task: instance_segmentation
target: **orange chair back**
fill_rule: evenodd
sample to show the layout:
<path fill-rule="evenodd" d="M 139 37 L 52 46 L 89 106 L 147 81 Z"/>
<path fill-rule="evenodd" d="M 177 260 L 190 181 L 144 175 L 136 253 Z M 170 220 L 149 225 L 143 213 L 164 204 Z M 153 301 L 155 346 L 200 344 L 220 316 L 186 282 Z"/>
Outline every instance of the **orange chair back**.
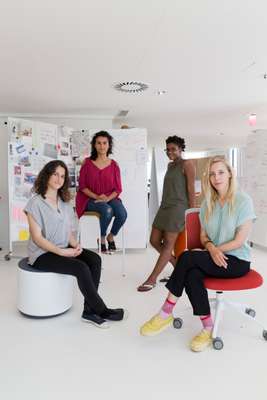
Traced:
<path fill-rule="evenodd" d="M 183 231 L 179 232 L 179 233 L 176 240 L 174 248 L 174 254 L 177 259 L 185 250 L 186 248 L 186 234 L 184 229 Z"/>

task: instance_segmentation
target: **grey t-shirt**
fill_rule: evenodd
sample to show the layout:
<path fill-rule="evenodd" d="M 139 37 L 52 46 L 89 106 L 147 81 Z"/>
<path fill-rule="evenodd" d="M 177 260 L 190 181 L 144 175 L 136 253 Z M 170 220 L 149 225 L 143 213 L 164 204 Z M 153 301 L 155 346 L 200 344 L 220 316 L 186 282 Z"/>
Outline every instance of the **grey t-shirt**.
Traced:
<path fill-rule="evenodd" d="M 28 202 L 24 210 L 26 214 L 29 213 L 40 227 L 43 237 L 45 238 L 60 248 L 64 248 L 68 247 L 70 234 L 74 227 L 74 222 L 75 218 L 73 209 L 70 203 L 64 202 L 59 198 L 58 201 L 58 209 L 53 208 L 41 195 L 34 195 Z M 33 264 L 39 256 L 47 252 L 40 247 L 30 238 L 28 244 L 28 248 L 29 264 Z"/>

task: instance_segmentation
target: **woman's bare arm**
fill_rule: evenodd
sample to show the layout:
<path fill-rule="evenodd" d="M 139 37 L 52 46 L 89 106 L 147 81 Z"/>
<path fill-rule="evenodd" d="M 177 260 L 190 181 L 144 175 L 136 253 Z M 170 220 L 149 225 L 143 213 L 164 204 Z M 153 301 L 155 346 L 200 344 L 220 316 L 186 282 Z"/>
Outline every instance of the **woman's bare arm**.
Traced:
<path fill-rule="evenodd" d="M 196 171 L 194 163 L 192 160 L 185 160 L 184 163 L 184 173 L 186 177 L 187 187 L 188 194 L 189 198 L 189 206 L 190 208 L 194 208 L 196 204 L 195 191 L 195 185 Z"/>

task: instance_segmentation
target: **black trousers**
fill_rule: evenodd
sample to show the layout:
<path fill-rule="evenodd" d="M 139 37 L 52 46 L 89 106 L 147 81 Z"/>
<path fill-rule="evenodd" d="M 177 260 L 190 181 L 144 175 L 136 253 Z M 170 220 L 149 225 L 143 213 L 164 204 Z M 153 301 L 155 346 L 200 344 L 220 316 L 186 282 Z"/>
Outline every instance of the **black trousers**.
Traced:
<path fill-rule="evenodd" d="M 77 279 L 78 285 L 84 297 L 84 310 L 88 312 L 93 312 L 97 314 L 101 314 L 106 309 L 106 305 L 98 293 L 98 289 L 101 273 L 101 260 L 100 256 L 93 252 L 85 249 L 83 249 L 82 253 L 76 258 L 60 256 L 50 252 L 48 252 L 38 257 L 32 266 L 43 271 L 52 272 L 69 275 L 74 275 Z"/>
<path fill-rule="evenodd" d="M 228 258 L 227 263 L 228 264 L 227 269 L 217 266 L 213 261 L 208 251 L 185 251 L 179 258 L 175 268 L 166 286 L 171 293 L 177 297 L 181 297 L 184 289 L 185 289 L 193 309 L 194 315 L 206 315 L 210 314 L 210 307 L 208 298 L 208 294 L 203 281 L 205 277 L 231 278 L 240 277 L 248 273 L 250 268 L 250 262 L 239 259 L 235 256 L 227 255 Z"/>

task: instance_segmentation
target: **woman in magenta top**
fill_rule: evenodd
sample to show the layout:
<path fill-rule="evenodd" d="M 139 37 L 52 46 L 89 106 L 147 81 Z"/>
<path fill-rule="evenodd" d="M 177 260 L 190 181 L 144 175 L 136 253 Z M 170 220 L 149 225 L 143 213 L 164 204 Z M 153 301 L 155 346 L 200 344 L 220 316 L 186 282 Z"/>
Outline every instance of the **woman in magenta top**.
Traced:
<path fill-rule="evenodd" d="M 108 157 L 112 154 L 113 138 L 108 132 L 100 131 L 93 136 L 91 143 L 91 156 L 86 159 L 80 170 L 79 185 L 79 190 L 76 197 L 76 208 L 79 219 L 85 211 L 94 211 L 100 213 L 101 243 L 101 251 L 106 253 L 106 237 L 108 243 L 108 251 L 115 251 L 116 249 L 114 238 L 118 233 L 120 229 L 125 222 L 127 217 L 127 212 L 119 197 L 122 189 L 119 165 L 113 160 Z M 114 219 L 111 230 L 107 236 L 107 229 L 114 215 Z"/>

